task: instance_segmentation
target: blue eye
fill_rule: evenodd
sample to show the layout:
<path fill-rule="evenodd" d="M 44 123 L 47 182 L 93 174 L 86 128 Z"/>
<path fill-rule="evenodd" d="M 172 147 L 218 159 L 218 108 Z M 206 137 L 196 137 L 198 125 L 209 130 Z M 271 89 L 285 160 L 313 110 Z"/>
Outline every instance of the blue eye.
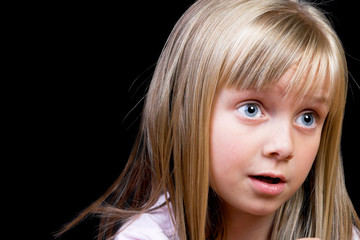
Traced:
<path fill-rule="evenodd" d="M 263 115 L 258 105 L 253 103 L 249 103 L 249 104 L 244 105 L 239 108 L 238 109 L 239 113 L 245 117 L 248 118 L 252 118 L 256 119 L 261 117 Z"/>
<path fill-rule="evenodd" d="M 295 120 L 296 123 L 300 125 L 304 126 L 308 128 L 312 128 L 316 126 L 316 124 L 315 117 L 313 113 L 304 113 Z"/>

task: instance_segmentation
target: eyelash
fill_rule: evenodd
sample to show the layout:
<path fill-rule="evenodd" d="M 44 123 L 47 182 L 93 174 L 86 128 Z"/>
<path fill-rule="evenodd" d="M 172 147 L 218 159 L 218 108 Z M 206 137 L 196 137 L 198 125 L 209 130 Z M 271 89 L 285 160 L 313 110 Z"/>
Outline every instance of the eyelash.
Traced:
<path fill-rule="evenodd" d="M 252 120 L 256 120 L 261 118 L 264 117 L 263 111 L 261 109 L 261 105 L 257 103 L 253 102 L 249 102 L 244 104 L 237 108 L 237 110 L 240 114 L 240 115 L 246 119 Z M 306 110 L 301 113 L 301 115 L 297 116 L 295 120 L 296 124 L 303 128 L 310 129 L 314 129 L 317 125 L 318 118 L 319 118 L 316 112 L 310 110 Z M 309 118 L 310 117 L 310 121 L 308 126 L 305 118 Z"/>
<path fill-rule="evenodd" d="M 303 113 L 295 119 L 296 124 L 300 125 L 305 128 L 312 129 L 313 129 L 317 126 L 317 122 L 318 118 L 316 113 L 308 111 Z M 311 116 L 311 120 L 310 125 L 306 125 L 306 120 L 304 118 L 302 119 L 299 118 L 304 117 L 306 116 Z M 302 122 L 303 125 L 302 126 L 301 123 Z M 300 122 L 298 121 L 302 121 Z"/>
<path fill-rule="evenodd" d="M 258 119 L 264 116 L 259 105 L 260 104 L 254 103 L 248 103 L 244 104 L 238 108 L 237 109 L 240 114 L 244 117 L 248 119 Z M 255 111 L 255 115 L 253 116 L 250 116 L 246 113 L 252 114 L 250 115 L 254 114 L 249 111 Z M 256 109 L 252 108 L 253 109 L 249 109 L 249 107 L 254 107 L 255 105 Z M 258 118 L 254 118 L 254 116 L 258 116 L 257 117 Z M 259 116 L 256 115 L 261 114 L 260 116 Z"/>

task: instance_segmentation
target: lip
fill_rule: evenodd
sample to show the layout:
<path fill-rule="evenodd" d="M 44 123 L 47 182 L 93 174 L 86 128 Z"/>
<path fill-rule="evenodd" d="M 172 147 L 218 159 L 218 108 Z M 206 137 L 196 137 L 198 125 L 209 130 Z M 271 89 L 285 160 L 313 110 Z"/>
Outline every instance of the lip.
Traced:
<path fill-rule="evenodd" d="M 285 176 L 279 173 L 269 172 L 262 172 L 264 173 L 259 173 L 251 175 L 250 176 L 250 177 L 261 176 L 275 178 L 279 178 L 281 181 L 282 182 L 286 183 L 284 182 L 286 182 L 286 178 L 284 177 Z"/>
<path fill-rule="evenodd" d="M 266 173 L 262 173 L 248 176 L 251 181 L 251 184 L 255 192 L 265 195 L 270 195 L 274 196 L 278 195 L 284 191 L 286 182 L 286 178 L 281 174 L 280 174 L 268 172 Z M 269 183 L 265 181 L 262 181 L 256 177 L 260 177 L 259 176 L 265 177 L 276 178 L 280 179 L 280 181 L 276 183 Z"/>

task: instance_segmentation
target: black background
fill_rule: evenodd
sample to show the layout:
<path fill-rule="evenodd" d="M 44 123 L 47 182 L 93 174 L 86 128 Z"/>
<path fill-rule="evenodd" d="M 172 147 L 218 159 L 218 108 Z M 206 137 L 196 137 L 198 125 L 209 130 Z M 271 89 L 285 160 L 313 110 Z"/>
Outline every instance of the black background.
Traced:
<path fill-rule="evenodd" d="M 20 199 L 21 205 L 27 205 L 26 222 L 32 224 L 35 217 L 39 220 L 35 222 L 40 235 L 35 238 L 53 239 L 51 234 L 103 194 L 120 173 L 127 159 L 137 132 L 142 105 L 142 98 L 145 94 L 155 64 L 163 46 L 175 23 L 193 1 L 133 1 L 129 3 L 120 2 L 116 4 L 86 2 L 82 4 L 59 3 L 41 7 L 46 10 L 35 11 L 31 22 L 24 21 L 24 29 L 28 29 L 26 36 L 30 39 L 24 47 L 25 61 L 30 65 L 23 70 L 33 77 L 19 88 L 20 94 L 25 96 L 20 108 L 14 111 L 22 111 L 21 125 L 15 137 L 24 147 L 13 155 L 24 154 L 26 159 L 32 159 L 22 165 L 25 171 L 29 170 L 31 176 L 23 181 L 29 192 L 25 197 Z M 358 213 L 360 213 L 360 197 L 358 189 L 359 136 L 359 124 L 357 118 L 360 107 L 360 91 L 358 86 L 360 82 L 359 21 L 356 1 L 337 1 L 328 2 L 320 7 L 327 11 L 343 43 L 348 56 L 349 69 L 351 74 L 348 100 L 344 125 L 342 144 L 347 188 Z M 61 237 L 61 239 L 93 239 L 96 235 L 97 219 L 89 219 Z"/>

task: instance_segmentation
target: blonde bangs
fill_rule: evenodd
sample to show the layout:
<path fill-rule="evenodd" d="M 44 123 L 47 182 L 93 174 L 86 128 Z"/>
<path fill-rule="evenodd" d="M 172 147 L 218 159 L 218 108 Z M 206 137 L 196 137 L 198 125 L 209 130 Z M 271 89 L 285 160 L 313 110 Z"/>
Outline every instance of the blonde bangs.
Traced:
<path fill-rule="evenodd" d="M 241 89 L 252 89 L 263 90 L 278 82 L 286 71 L 296 65 L 296 69 L 284 94 L 294 93 L 300 101 L 304 96 L 324 97 L 327 102 L 331 103 L 332 108 L 330 112 L 334 111 L 339 108 L 335 104 L 344 102 L 344 93 L 346 93 L 346 61 L 343 53 L 339 51 L 342 47 L 327 25 L 309 16 L 301 9 L 295 9 L 299 13 L 294 15 L 294 9 L 288 8 L 289 4 L 283 8 L 274 7 L 274 10 L 269 9 L 248 22 L 246 27 L 239 27 L 242 31 L 236 34 L 239 38 L 230 43 L 222 68 L 219 85 Z M 327 22 L 319 11 L 317 15 Z"/>

